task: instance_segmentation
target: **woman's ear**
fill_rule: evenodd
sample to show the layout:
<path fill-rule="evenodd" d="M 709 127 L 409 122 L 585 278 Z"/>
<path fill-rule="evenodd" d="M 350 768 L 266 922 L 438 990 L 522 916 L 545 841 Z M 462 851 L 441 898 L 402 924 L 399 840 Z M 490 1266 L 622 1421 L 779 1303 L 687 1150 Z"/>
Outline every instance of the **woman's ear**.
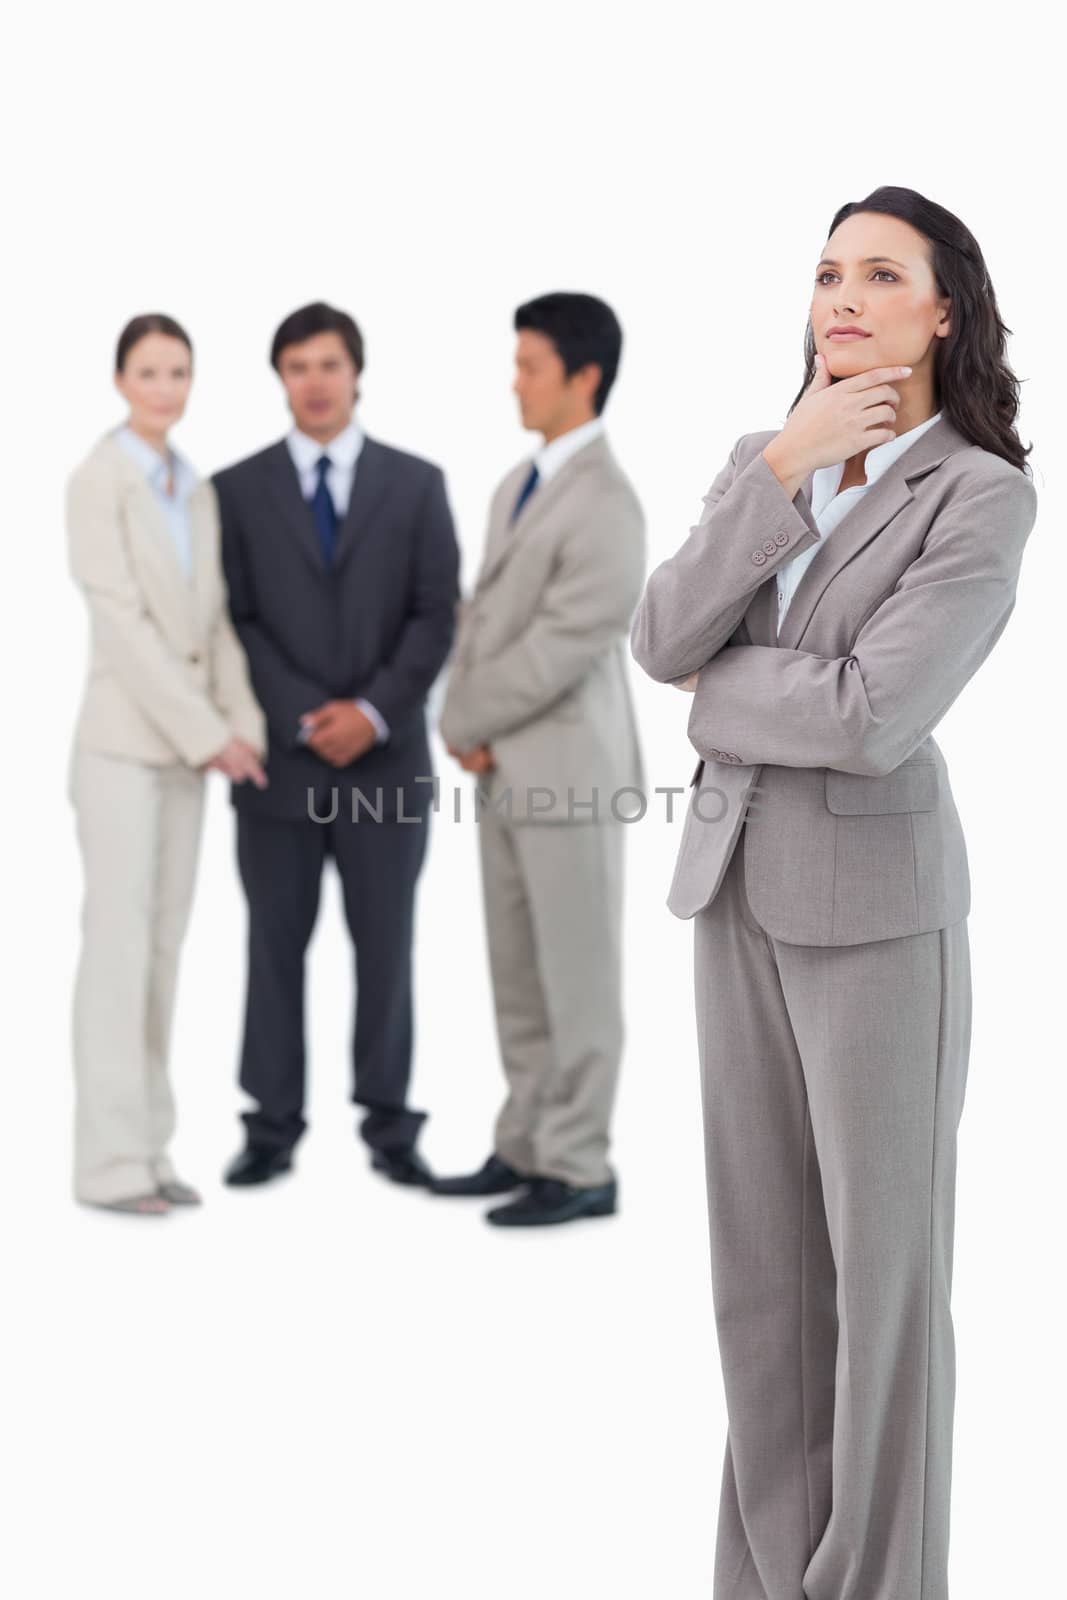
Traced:
<path fill-rule="evenodd" d="M 951 334 L 952 330 L 951 299 L 945 299 L 940 302 L 940 319 L 935 331 L 935 337 L 946 338 Z"/>

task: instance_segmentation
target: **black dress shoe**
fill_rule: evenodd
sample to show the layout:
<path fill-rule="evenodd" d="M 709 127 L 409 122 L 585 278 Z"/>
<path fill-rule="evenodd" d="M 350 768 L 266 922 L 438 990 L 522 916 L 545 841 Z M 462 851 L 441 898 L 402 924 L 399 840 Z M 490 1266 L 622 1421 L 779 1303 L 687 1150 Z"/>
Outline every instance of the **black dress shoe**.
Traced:
<path fill-rule="evenodd" d="M 230 1186 L 250 1186 L 263 1184 L 290 1170 L 292 1166 L 292 1153 L 290 1149 L 274 1149 L 262 1146 L 248 1145 L 233 1160 L 224 1172 L 224 1182 Z"/>
<path fill-rule="evenodd" d="M 371 1158 L 371 1167 L 397 1184 L 430 1188 L 434 1185 L 434 1174 L 415 1148 L 395 1151 L 375 1150 Z"/>
<path fill-rule="evenodd" d="M 435 1179 L 431 1187 L 436 1194 L 452 1196 L 485 1196 L 506 1193 L 530 1181 L 493 1153 L 480 1169 L 473 1173 L 452 1177 L 440 1177 Z"/>
<path fill-rule="evenodd" d="M 486 1215 L 486 1221 L 498 1226 L 539 1226 L 565 1223 L 588 1217 L 598 1217 L 614 1214 L 617 1207 L 617 1182 L 613 1179 L 606 1184 L 590 1187 L 577 1187 L 556 1179 L 537 1178 L 531 1182 L 525 1192 L 508 1204 L 490 1210 Z"/>

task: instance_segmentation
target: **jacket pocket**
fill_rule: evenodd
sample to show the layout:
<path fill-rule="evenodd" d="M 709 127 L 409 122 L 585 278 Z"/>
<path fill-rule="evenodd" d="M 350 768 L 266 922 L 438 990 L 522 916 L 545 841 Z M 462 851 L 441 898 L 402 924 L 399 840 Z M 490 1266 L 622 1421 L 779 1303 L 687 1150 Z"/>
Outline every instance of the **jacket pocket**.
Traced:
<path fill-rule="evenodd" d="M 865 815 L 934 810 L 938 804 L 940 789 L 937 767 L 934 761 L 922 760 L 904 764 L 887 774 L 876 776 L 849 773 L 827 769 L 825 783 L 825 799 L 829 811 L 838 815 Z"/>

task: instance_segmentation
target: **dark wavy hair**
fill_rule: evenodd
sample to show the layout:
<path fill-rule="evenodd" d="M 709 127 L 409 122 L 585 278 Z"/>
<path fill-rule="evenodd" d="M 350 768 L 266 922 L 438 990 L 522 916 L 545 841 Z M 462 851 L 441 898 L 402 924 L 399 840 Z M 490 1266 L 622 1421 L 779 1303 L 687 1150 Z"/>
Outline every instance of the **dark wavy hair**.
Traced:
<path fill-rule="evenodd" d="M 1019 406 L 1019 383 L 1006 358 L 1006 336 L 1011 333 L 1000 317 L 993 287 L 976 238 L 954 214 L 910 188 L 882 186 L 861 201 L 844 204 L 834 215 L 827 238 L 849 215 L 872 212 L 896 217 L 910 224 L 928 241 L 938 295 L 951 299 L 952 329 L 947 337 L 936 341 L 934 375 L 938 407 L 967 439 L 1022 469 L 1033 445 L 1023 446 L 1015 427 Z M 815 341 L 810 319 L 805 334 L 805 376 L 800 390 L 790 406 L 792 412 L 814 377 Z"/>
<path fill-rule="evenodd" d="M 176 339 L 186 346 L 192 357 L 193 347 L 188 334 L 176 320 L 166 314 L 157 312 L 138 315 L 131 319 L 122 330 L 117 343 L 115 362 L 115 371 L 120 374 L 124 371 L 127 360 L 133 348 L 142 338 L 151 333 L 160 333 Z"/>

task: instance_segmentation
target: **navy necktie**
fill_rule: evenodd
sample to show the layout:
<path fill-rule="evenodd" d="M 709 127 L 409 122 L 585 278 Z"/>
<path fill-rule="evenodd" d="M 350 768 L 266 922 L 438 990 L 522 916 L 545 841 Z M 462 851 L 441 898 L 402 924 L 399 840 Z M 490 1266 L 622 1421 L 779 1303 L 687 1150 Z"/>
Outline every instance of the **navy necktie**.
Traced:
<path fill-rule="evenodd" d="M 528 500 L 538 485 L 539 481 L 539 474 L 537 466 L 533 464 L 517 499 L 510 518 L 510 522 L 514 523 Z"/>
<path fill-rule="evenodd" d="M 318 475 L 315 491 L 309 503 L 311 507 L 316 528 L 327 568 L 332 565 L 338 518 L 326 481 L 326 475 L 331 463 L 329 456 L 324 453 L 315 464 Z"/>

